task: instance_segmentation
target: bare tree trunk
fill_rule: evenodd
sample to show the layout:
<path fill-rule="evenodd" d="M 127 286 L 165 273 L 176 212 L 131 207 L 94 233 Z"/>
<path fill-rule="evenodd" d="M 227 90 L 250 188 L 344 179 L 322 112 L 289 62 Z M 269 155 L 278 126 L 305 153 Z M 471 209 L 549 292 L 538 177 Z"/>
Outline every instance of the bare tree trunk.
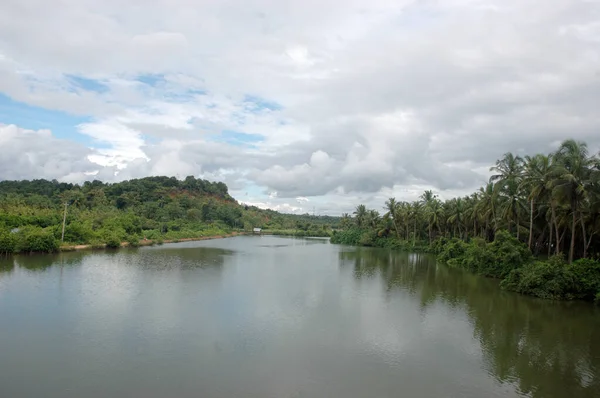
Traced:
<path fill-rule="evenodd" d="M 67 211 L 68 203 L 66 202 L 65 204 L 63 220 L 62 228 L 61 243 L 64 243 L 65 228 L 66 222 Z"/>
<path fill-rule="evenodd" d="M 551 253 L 551 249 L 553 238 L 553 233 L 554 229 L 553 228 L 552 221 L 550 221 L 549 225 L 550 233 L 548 243 L 548 257 L 550 257 Z"/>
<path fill-rule="evenodd" d="M 592 239 L 595 233 L 592 229 L 592 232 L 587 242 L 585 242 L 585 252 L 587 253 L 588 250 L 590 245 L 591 245 Z"/>
<path fill-rule="evenodd" d="M 429 232 L 428 230 L 429 238 L 429 245 L 433 244 L 432 243 L 432 224 L 433 223 L 429 222 Z"/>
<path fill-rule="evenodd" d="M 575 207 L 573 203 L 572 204 L 571 208 L 573 213 L 572 217 L 571 238 L 570 248 L 569 255 L 569 263 L 570 265 L 573 261 L 575 244 L 575 236 L 576 216 Z"/>
<path fill-rule="evenodd" d="M 533 231 L 533 221 L 534 205 L 534 201 L 532 197 L 530 205 L 530 219 L 529 238 L 529 249 L 531 250 L 532 241 Z"/>
<path fill-rule="evenodd" d="M 393 221 L 394 225 L 398 240 L 400 240 L 401 239 L 399 231 L 398 224 L 396 218 L 397 217 L 393 217 Z"/>
<path fill-rule="evenodd" d="M 552 219 L 552 221 L 554 224 L 556 236 L 556 247 L 555 254 L 558 255 L 560 251 L 560 241 L 561 239 L 559 231 L 558 224 L 556 217 L 555 210 L 555 205 L 552 201 L 551 203 Z"/>
<path fill-rule="evenodd" d="M 580 222 L 582 230 L 583 238 L 583 245 L 584 249 L 583 254 L 583 258 L 586 258 L 587 256 L 587 239 L 585 225 L 584 219 L 582 214 L 580 212 Z"/>

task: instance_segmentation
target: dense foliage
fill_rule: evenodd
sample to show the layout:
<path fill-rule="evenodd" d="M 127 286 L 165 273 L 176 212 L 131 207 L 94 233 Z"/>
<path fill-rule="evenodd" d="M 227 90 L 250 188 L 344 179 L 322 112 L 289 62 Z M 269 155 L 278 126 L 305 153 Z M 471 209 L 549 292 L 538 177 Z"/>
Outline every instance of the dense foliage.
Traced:
<path fill-rule="evenodd" d="M 81 185 L 42 180 L 26 181 L 0 181 L 0 253 L 25 252 L 49 252 L 57 250 L 62 239 L 63 218 L 66 212 L 64 235 L 64 245 L 90 244 L 96 246 L 119 247 L 123 241 L 135 247 L 142 239 L 154 241 L 173 240 L 225 234 L 235 230 L 251 230 L 255 227 L 279 231 L 293 231 L 302 236 L 328 236 L 331 226 L 335 226 L 339 219 L 327 216 L 291 215 L 239 204 L 229 194 L 226 184 L 198 179 L 190 176 L 182 180 L 166 177 L 151 177 L 110 184 L 97 181 L 88 181 Z"/>
<path fill-rule="evenodd" d="M 539 154 L 522 158 L 507 152 L 491 169 L 494 173 L 487 185 L 471 195 L 442 201 L 431 191 L 425 191 L 418 201 L 410 203 L 390 198 L 386 203 L 384 215 L 359 204 L 352 216 L 344 214 L 340 223 L 342 230 L 333 235 L 332 242 L 368 246 L 405 248 L 415 250 L 439 252 L 441 261 L 491 277 L 506 279 L 504 286 L 509 289 L 541 297 L 566 299 L 573 298 L 592 299 L 598 292 L 599 275 L 597 259 L 600 253 L 600 158 L 589 154 L 585 143 L 568 140 L 561 144 L 557 151 L 548 155 Z M 550 261 L 533 261 L 533 255 L 558 256 Z"/>

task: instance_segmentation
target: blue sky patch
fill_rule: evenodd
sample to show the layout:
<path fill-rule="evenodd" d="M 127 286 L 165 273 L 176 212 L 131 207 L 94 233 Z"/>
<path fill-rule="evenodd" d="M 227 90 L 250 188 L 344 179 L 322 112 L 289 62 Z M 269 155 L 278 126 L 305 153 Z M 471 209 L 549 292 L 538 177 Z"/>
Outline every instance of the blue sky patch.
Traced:
<path fill-rule="evenodd" d="M 259 97 L 258 96 L 246 95 L 244 99 L 244 103 L 247 109 L 254 112 L 260 112 L 265 110 L 274 111 L 278 111 L 284 108 L 281 105 L 273 101 L 269 101 Z"/>
<path fill-rule="evenodd" d="M 33 106 L 13 100 L 0 92 L 0 123 L 7 124 L 13 124 L 25 129 L 35 130 L 46 129 L 51 130 L 54 136 L 58 138 L 72 140 L 87 146 L 99 146 L 94 144 L 94 140 L 87 136 L 78 132 L 76 125 L 90 122 L 92 119 L 88 117 L 82 117 L 71 115 L 65 112 L 46 109 L 41 107 Z"/>
<path fill-rule="evenodd" d="M 142 83 L 143 83 L 152 87 L 156 87 L 161 84 L 164 84 L 166 81 L 163 74 L 145 74 L 137 76 L 137 80 Z"/>
<path fill-rule="evenodd" d="M 213 134 L 209 135 L 209 140 L 216 142 L 221 142 L 236 146 L 240 146 L 253 147 L 257 143 L 261 142 L 265 140 L 264 136 L 257 134 L 253 134 L 238 132 L 231 130 L 224 130 L 219 134 Z"/>
<path fill-rule="evenodd" d="M 77 88 L 82 89 L 87 91 L 91 91 L 99 93 L 103 93 L 109 90 L 108 86 L 98 80 L 90 79 L 78 76 L 72 75 L 65 75 L 65 76 L 71 84 Z"/>

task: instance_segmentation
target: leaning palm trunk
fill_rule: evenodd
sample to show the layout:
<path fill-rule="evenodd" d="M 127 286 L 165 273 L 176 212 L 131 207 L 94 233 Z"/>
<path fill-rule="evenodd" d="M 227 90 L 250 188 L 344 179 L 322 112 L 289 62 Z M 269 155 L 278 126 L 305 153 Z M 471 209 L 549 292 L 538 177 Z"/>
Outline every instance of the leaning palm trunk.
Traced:
<path fill-rule="evenodd" d="M 551 248 L 553 240 L 553 234 L 554 228 L 553 230 L 552 220 L 549 224 L 550 233 L 548 243 L 548 256 L 552 255 L 551 254 Z"/>
<path fill-rule="evenodd" d="M 432 243 L 432 224 L 430 221 L 429 223 L 428 233 L 429 237 L 429 245 L 433 244 Z"/>
<path fill-rule="evenodd" d="M 556 220 L 555 207 L 555 203 L 551 201 L 551 205 L 552 219 L 554 224 L 556 237 L 556 247 L 555 254 L 557 255 L 559 254 L 561 237 L 560 236 L 557 219 Z"/>
<path fill-rule="evenodd" d="M 400 240 L 401 239 L 399 230 L 397 221 L 395 217 L 394 217 L 393 221 L 396 233 L 398 240 Z"/>
<path fill-rule="evenodd" d="M 582 214 L 580 214 L 580 221 L 582 230 L 583 238 L 583 257 L 586 258 L 587 256 L 587 239 L 585 225 L 584 219 Z"/>
<path fill-rule="evenodd" d="M 529 244 L 528 244 L 530 251 L 531 249 L 533 233 L 533 221 L 534 205 L 534 201 L 532 197 L 530 207 L 530 219 L 529 238 Z"/>
<path fill-rule="evenodd" d="M 575 234 L 576 218 L 575 203 L 573 200 L 571 204 L 572 214 L 572 220 L 571 235 L 571 239 L 569 255 L 569 263 L 573 262 L 575 243 Z"/>

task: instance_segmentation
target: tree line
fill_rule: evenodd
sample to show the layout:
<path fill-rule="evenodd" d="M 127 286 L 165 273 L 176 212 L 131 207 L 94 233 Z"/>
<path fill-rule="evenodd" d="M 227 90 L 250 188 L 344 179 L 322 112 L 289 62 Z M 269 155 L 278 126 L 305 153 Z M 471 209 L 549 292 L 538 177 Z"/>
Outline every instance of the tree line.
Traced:
<path fill-rule="evenodd" d="M 600 159 L 597 154 L 590 154 L 586 143 L 567 139 L 552 153 L 521 157 L 508 152 L 490 168 L 492 175 L 487 184 L 470 195 L 443 201 L 430 190 L 426 191 L 414 202 L 399 201 L 394 198 L 387 200 L 383 213 L 359 204 L 352 215 L 344 214 L 341 221 L 344 231 L 333 236 L 333 242 L 374 246 L 390 246 L 429 251 L 441 251 L 443 243 L 453 238 L 467 243 L 475 240 L 492 243 L 500 232 L 507 231 L 517 244 L 524 245 L 534 256 L 564 256 L 566 262 L 573 264 L 576 259 L 597 259 L 600 253 Z M 496 277 L 507 277 L 504 273 Z"/>
<path fill-rule="evenodd" d="M 90 244 L 96 246 L 119 247 L 123 241 L 135 245 L 141 240 L 162 241 L 225 234 L 235 230 L 251 230 L 255 227 L 268 228 L 275 230 L 303 230 L 306 235 L 313 233 L 323 234 L 331 228 L 327 222 L 335 223 L 336 219 L 303 215 L 289 215 L 240 204 L 231 197 L 225 183 L 213 182 L 189 176 L 183 180 L 160 176 L 137 179 L 115 183 L 106 183 L 99 181 L 86 181 L 82 185 L 44 180 L 22 181 L 0 181 L 0 253 L 25 252 L 49 252 L 59 250 L 61 243 L 65 245 Z"/>

